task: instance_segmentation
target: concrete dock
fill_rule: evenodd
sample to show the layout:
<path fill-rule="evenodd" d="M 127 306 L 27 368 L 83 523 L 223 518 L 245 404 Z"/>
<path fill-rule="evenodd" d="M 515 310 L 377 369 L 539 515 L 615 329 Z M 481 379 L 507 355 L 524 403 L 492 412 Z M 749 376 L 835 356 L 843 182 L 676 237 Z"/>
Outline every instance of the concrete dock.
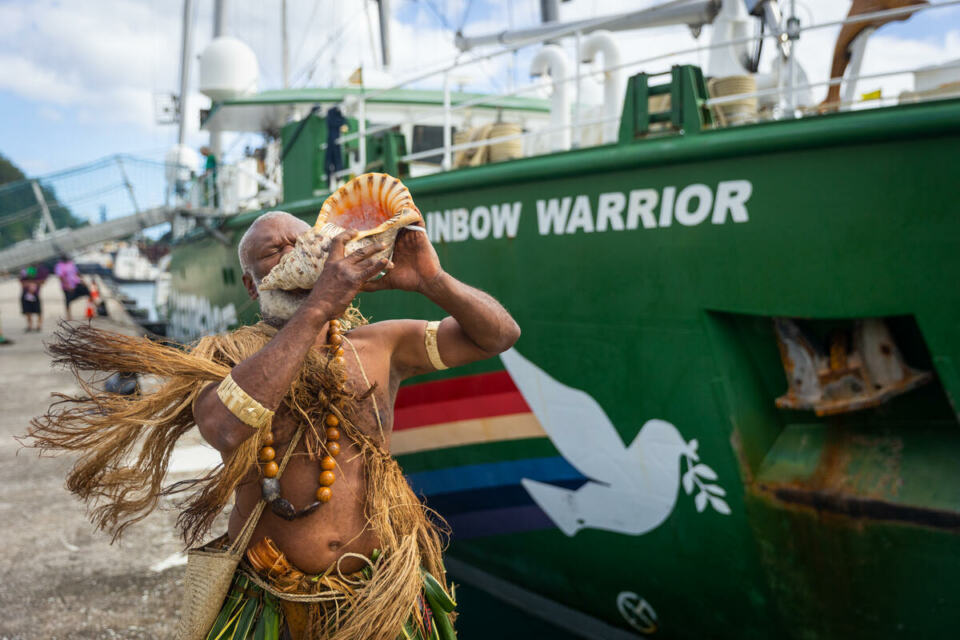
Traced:
<path fill-rule="evenodd" d="M 95 638 L 152 639 L 170 637 L 178 611 L 185 558 L 174 528 L 175 512 L 168 508 L 131 527 L 121 542 L 111 545 L 109 535 L 95 531 L 85 515 L 85 506 L 63 488 L 65 476 L 71 465 L 71 457 L 39 457 L 36 451 L 24 448 L 13 438 L 26 432 L 30 419 L 47 409 L 52 391 L 71 393 L 79 390 L 68 371 L 53 369 L 42 347 L 65 312 L 64 298 L 56 278 L 49 279 L 42 288 L 43 332 L 25 333 L 26 324 L 19 307 L 20 286 L 16 280 L 0 281 L 0 320 L 5 337 L 15 344 L 0 347 L 0 518 L 3 535 L 0 560 L 0 639 Z M 131 333 L 135 328 L 117 321 L 100 318 L 93 320 L 98 326 Z M 189 454 L 177 460 L 178 467 L 187 473 L 197 460 Z M 74 301 L 74 318 L 82 318 L 86 300 Z M 188 454 L 200 445 L 199 439 L 186 443 Z"/>

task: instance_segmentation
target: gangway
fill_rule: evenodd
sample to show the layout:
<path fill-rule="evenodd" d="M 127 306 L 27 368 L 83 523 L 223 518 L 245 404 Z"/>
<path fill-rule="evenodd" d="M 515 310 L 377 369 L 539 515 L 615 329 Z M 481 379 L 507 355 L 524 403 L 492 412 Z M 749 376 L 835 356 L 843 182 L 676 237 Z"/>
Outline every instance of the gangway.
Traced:
<path fill-rule="evenodd" d="M 32 264 L 49 260 L 62 253 L 71 253 L 101 242 L 124 239 L 147 228 L 172 221 L 177 212 L 174 207 L 160 206 L 145 211 L 117 218 L 101 223 L 73 229 L 59 229 L 46 234 L 41 238 L 22 241 L 0 251 L 0 272 L 11 272 Z"/>
<path fill-rule="evenodd" d="M 178 227 L 192 226 L 194 220 L 224 215 L 224 210 L 206 206 L 202 194 L 212 193 L 213 185 L 190 168 L 127 155 L 115 155 L 80 166 L 44 176 L 28 178 L 0 186 L 0 242 L 9 245 L 0 249 L 0 272 L 10 272 L 103 242 L 121 240 L 157 225 L 187 220 Z"/>

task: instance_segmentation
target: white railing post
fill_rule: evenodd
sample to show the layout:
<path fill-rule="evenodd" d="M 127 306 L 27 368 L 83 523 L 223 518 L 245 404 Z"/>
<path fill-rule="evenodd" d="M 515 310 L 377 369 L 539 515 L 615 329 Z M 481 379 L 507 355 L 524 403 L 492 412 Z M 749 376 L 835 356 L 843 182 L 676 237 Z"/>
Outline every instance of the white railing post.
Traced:
<path fill-rule="evenodd" d="M 122 177 L 123 182 L 134 209 L 135 213 L 139 214 L 140 210 L 135 195 L 134 190 L 123 164 L 122 157 L 118 155 L 116 158 L 117 165 Z"/>
<path fill-rule="evenodd" d="M 797 114 L 796 77 L 796 51 L 800 35 L 800 22 L 796 12 L 796 5 L 795 0 L 791 0 L 791 15 L 787 22 L 787 30 L 788 36 L 791 42 L 790 45 L 787 74 L 788 77 L 787 118 L 796 118 Z"/>
<path fill-rule="evenodd" d="M 449 72 L 445 72 L 443 78 L 443 106 L 444 110 L 443 119 L 443 146 L 442 167 L 445 171 L 452 169 L 452 155 L 451 150 L 452 134 L 451 130 L 452 124 L 450 83 Z"/>
<path fill-rule="evenodd" d="M 358 121 L 359 169 L 355 173 L 359 174 L 364 172 L 367 163 L 366 150 L 366 125 L 365 102 L 365 97 L 361 88 L 358 107 Z"/>
<path fill-rule="evenodd" d="M 849 110 L 856 99 L 856 94 L 858 79 L 862 66 L 865 51 L 868 40 L 876 30 L 874 27 L 866 27 L 852 42 L 847 49 L 850 51 L 850 60 L 846 72 L 846 81 L 841 84 L 842 88 L 841 101 L 841 110 Z"/>
<path fill-rule="evenodd" d="M 575 33 L 575 65 L 576 85 L 575 89 L 576 103 L 574 113 L 574 121 L 573 125 L 575 133 L 572 137 L 573 141 L 572 146 L 575 148 L 580 148 L 582 141 L 581 119 L 582 91 L 582 78 L 581 74 L 582 56 L 582 49 L 581 45 L 582 39 L 582 32 L 578 29 Z"/>
<path fill-rule="evenodd" d="M 31 185 L 35 198 L 40 206 L 44 231 L 43 236 L 45 236 L 57 230 L 56 229 L 51 213 L 39 183 L 35 180 L 32 180 Z"/>

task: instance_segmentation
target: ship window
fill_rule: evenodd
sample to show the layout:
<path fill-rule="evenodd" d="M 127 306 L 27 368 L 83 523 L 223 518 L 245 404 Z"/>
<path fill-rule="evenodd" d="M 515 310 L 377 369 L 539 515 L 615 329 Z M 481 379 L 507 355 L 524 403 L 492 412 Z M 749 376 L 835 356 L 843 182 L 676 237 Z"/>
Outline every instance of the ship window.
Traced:
<path fill-rule="evenodd" d="M 417 125 L 413 126 L 413 132 L 411 144 L 412 153 L 439 148 L 443 146 L 443 126 Z M 442 161 L 442 152 L 438 154 L 418 159 L 417 162 L 427 163 L 439 165 Z"/>

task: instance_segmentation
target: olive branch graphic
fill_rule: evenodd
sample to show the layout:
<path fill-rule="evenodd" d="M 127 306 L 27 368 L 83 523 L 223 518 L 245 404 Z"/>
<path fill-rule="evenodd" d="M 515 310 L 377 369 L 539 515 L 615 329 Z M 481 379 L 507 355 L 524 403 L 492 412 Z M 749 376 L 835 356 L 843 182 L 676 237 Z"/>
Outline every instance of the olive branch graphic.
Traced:
<path fill-rule="evenodd" d="M 694 499 L 697 512 L 704 512 L 708 504 L 716 511 L 724 515 L 730 515 L 731 509 L 723 498 L 727 494 L 721 486 L 711 483 L 718 479 L 717 473 L 710 467 L 705 464 L 699 462 L 699 457 L 697 453 L 698 443 L 697 439 L 693 439 L 688 444 L 688 450 L 683 453 L 688 470 L 682 475 L 682 485 L 687 495 L 693 495 L 694 489 L 698 489 Z"/>

